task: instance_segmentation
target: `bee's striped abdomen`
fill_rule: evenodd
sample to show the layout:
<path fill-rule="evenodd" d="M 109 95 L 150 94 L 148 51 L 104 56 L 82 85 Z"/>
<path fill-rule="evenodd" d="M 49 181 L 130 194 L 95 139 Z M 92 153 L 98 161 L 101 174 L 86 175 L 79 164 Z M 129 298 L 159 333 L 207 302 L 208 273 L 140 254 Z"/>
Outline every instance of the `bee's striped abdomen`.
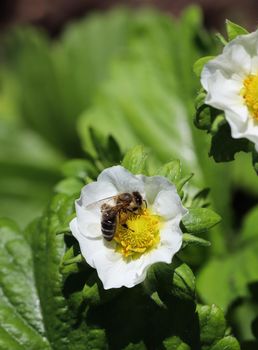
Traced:
<path fill-rule="evenodd" d="M 111 241 L 115 234 L 117 221 L 117 217 L 116 219 L 117 214 L 115 213 L 111 213 L 108 211 L 103 213 L 101 223 L 101 229 L 103 236 L 107 241 Z"/>
<path fill-rule="evenodd" d="M 116 218 L 113 219 L 115 220 L 110 220 L 102 221 L 101 223 L 101 227 L 102 233 L 104 238 L 109 241 L 112 240 L 113 237 L 115 233 L 116 225 Z"/>

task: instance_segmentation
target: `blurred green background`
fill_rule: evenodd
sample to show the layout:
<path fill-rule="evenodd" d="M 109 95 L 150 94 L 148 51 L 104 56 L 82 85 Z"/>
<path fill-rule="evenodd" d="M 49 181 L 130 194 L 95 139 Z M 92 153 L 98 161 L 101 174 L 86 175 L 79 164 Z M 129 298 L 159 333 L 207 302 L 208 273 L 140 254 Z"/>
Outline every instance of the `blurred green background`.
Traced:
<path fill-rule="evenodd" d="M 185 257 L 198 273 L 197 285 L 200 299 L 208 303 L 215 303 L 229 311 L 228 316 L 240 338 L 244 340 L 252 339 L 250 323 L 255 317 L 256 299 L 248 285 L 257 280 L 258 218 L 257 204 L 258 192 L 258 182 L 249 155 L 239 154 L 235 162 L 227 164 L 216 164 L 208 155 L 210 138 L 193 126 L 194 100 L 200 85 L 192 70 L 193 63 L 201 56 L 214 54 L 219 51 L 218 44 L 208 30 L 222 29 L 226 16 L 251 30 L 256 20 L 254 13 L 255 2 L 236 3 L 232 11 L 232 1 L 200 2 L 201 7 L 187 7 L 188 2 L 149 1 L 145 2 L 129 1 L 118 4 L 131 6 L 117 9 L 118 2 L 82 1 L 51 3 L 39 1 L 3 1 L 0 6 L 1 39 L 0 48 L 0 215 L 15 219 L 21 227 L 25 227 L 34 217 L 39 216 L 55 189 L 55 185 L 67 172 L 66 161 L 70 159 L 88 159 L 89 163 L 99 164 L 101 150 L 92 137 L 93 132 L 102 140 L 111 134 L 124 152 L 133 145 L 143 144 L 151 151 L 153 167 L 177 158 L 182 160 L 184 172 L 194 173 L 193 186 L 188 190 L 193 193 L 204 187 L 211 187 L 210 198 L 212 206 L 223 218 L 221 225 L 213 231 L 209 237 L 213 244 L 208 254 L 199 250 L 185 253 Z M 232 307 L 239 298 L 243 301 Z M 108 155 L 105 163 L 99 166 L 108 165 Z M 252 211 L 245 220 L 248 210 Z"/>

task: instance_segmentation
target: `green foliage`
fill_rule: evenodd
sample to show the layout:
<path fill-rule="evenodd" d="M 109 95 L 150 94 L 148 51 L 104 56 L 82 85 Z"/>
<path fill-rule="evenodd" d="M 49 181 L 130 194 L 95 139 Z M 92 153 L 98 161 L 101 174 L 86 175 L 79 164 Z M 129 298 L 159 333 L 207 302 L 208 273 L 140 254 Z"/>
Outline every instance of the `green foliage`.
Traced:
<path fill-rule="evenodd" d="M 172 296 L 185 300 L 194 300 L 195 296 L 195 278 L 189 266 L 178 261 L 170 265 L 165 264 L 161 263 L 156 264 L 151 267 L 148 272 L 148 278 L 146 284 L 147 289 L 151 292 L 157 291 L 160 299 L 164 302 L 168 302 L 169 298 Z"/>
<path fill-rule="evenodd" d="M 166 350 L 190 350 L 190 348 L 187 344 L 182 342 L 180 338 L 174 336 L 174 337 L 169 338 L 164 341 L 163 343 Z"/>
<path fill-rule="evenodd" d="M 121 53 L 133 28 L 130 11 L 117 10 L 105 15 L 95 15 L 67 28 L 58 41 L 53 42 L 42 32 L 31 27 L 25 28 L 17 28 L 8 32 L 1 40 L 0 85 L 0 126 L 1 130 L 0 141 L 0 214 L 17 220 L 24 226 L 41 212 L 49 199 L 53 186 L 60 177 L 59 169 L 65 157 L 82 157 L 76 130 L 76 119 L 81 112 L 90 105 L 97 88 L 108 75 L 110 61 L 117 55 Z M 115 152 L 119 152 L 111 137 L 108 141 L 109 153 L 101 156 L 109 161 Z M 87 168 L 90 177 L 94 177 L 96 170 L 95 164 L 90 158 L 89 163 L 93 163 L 92 169 Z M 62 190 L 67 191 L 67 183 Z M 115 157 L 122 159 L 120 154 Z"/>
<path fill-rule="evenodd" d="M 217 342 L 211 349 L 212 350 L 240 350 L 240 346 L 236 339 L 237 338 L 235 338 L 231 336 L 227 336 Z"/>
<path fill-rule="evenodd" d="M 190 347 L 197 350 L 202 343 L 198 342 L 199 335 L 198 320 L 195 313 L 195 277 L 189 266 L 176 259 L 173 264 L 155 264 L 150 270 L 145 283 L 130 289 L 104 290 L 95 272 L 82 259 L 77 242 L 69 233 L 69 222 L 74 214 L 74 198 L 78 196 L 79 183 L 83 187 L 83 179 L 87 178 L 88 163 L 81 160 L 70 162 L 62 167 L 67 177 L 56 186 L 58 193 L 53 199 L 42 217 L 30 224 L 23 235 L 13 223 L 3 220 L 0 242 L 5 253 L 0 260 L 2 270 L 1 279 L 1 286 L 9 299 L 8 303 L 12 303 L 22 319 L 29 323 L 30 327 L 24 330 L 17 320 L 7 316 L 5 297 L 0 304 L 3 310 L 2 334 L 12 330 L 11 335 L 27 349 L 75 349 L 139 349 L 160 348 L 163 342 L 165 347 L 179 346 L 184 349 Z M 142 170 L 143 162 L 149 168 L 145 148 L 136 146 L 124 156 L 123 164 L 129 166 L 137 173 Z M 185 182 L 179 162 L 173 161 L 161 168 L 170 177 L 181 183 Z M 14 340 L 4 335 L 1 339 L 3 349 L 12 346 Z M 12 259 L 18 262 L 15 268 L 10 262 L 10 254 L 13 255 Z M 71 186 L 76 179 L 78 186 Z M 36 328 L 30 336 L 31 327 Z M 156 329 L 151 334 L 148 329 Z M 24 278 L 18 277 L 25 272 Z M 150 316 L 146 320 L 146 313 Z"/>
<path fill-rule="evenodd" d="M 193 208 L 189 210 L 189 211 L 183 218 L 182 223 L 187 232 L 191 233 L 204 232 L 211 228 L 220 222 L 221 220 L 220 216 L 210 209 L 206 208 Z"/>
<path fill-rule="evenodd" d="M 201 349 L 204 350 L 240 350 L 240 347 L 237 341 L 234 337 L 228 336 L 226 335 L 227 331 L 226 326 L 226 321 L 224 317 L 223 313 L 219 308 L 214 305 L 210 306 L 198 306 L 197 310 L 199 318 L 201 332 L 200 336 L 202 345 Z"/>
<path fill-rule="evenodd" d="M 41 350 L 51 349 L 51 345 L 46 338 L 46 331 L 43 319 L 42 311 L 38 302 L 38 297 L 36 283 L 33 271 L 33 259 L 31 250 L 28 244 L 24 239 L 18 227 L 10 220 L 0 219 L 0 240 L 1 254 L 0 263 L 1 267 L 0 278 L 0 292 L 1 296 L 0 301 L 0 349 L 4 350 L 7 349 L 30 349 L 32 343 L 34 348 Z"/>
<path fill-rule="evenodd" d="M 62 175 L 65 177 L 72 177 L 77 178 L 83 180 L 87 178 L 87 177 L 96 178 L 97 174 L 96 167 L 95 168 L 91 161 L 84 159 L 73 159 L 64 163 L 61 169 Z"/>
<path fill-rule="evenodd" d="M 225 167 L 216 167 L 209 158 L 206 150 L 208 143 L 206 135 L 199 135 L 192 124 L 193 100 L 199 81 L 193 79 L 191 66 L 196 58 L 212 43 L 201 28 L 200 14 L 194 7 L 187 10 L 178 22 L 151 12 L 144 12 L 136 21 L 137 34 L 141 31 L 141 36 L 133 35 L 124 51 L 123 55 L 113 60 L 110 67 L 110 76 L 101 86 L 98 91 L 91 107 L 84 112 L 79 120 L 78 129 L 85 150 L 91 154 L 95 154 L 92 145 L 90 130 L 94 129 L 100 135 L 113 135 L 121 147 L 122 153 L 137 144 L 143 144 L 152 151 L 152 159 L 148 170 L 151 175 L 159 167 L 172 159 L 181 159 L 183 164 L 183 175 L 195 173 L 191 186 L 197 188 L 212 187 L 210 198 L 213 206 L 224 218 L 221 229 L 214 236 L 214 243 L 211 249 L 217 251 L 223 250 L 223 230 L 228 232 L 230 224 L 230 218 L 229 195 L 231 178 L 229 169 Z M 165 174 L 170 171 L 169 166 L 173 168 L 170 178 L 177 177 L 177 167 L 172 164 L 166 164 L 167 169 L 160 169 L 159 174 Z M 217 178 L 225 178 L 223 185 Z M 178 191 L 183 182 L 177 185 Z M 184 179 L 189 181 L 190 175 Z M 193 44 L 197 42 L 201 45 Z"/>
<path fill-rule="evenodd" d="M 82 157 L 76 134 L 76 122 L 78 115 L 84 111 L 79 123 L 78 129 L 88 159 L 85 172 L 89 178 L 95 178 L 98 172 L 106 167 L 119 162 L 127 148 L 142 143 L 154 152 L 150 170 L 174 158 L 181 158 L 184 162 L 184 173 L 196 173 L 191 186 L 204 187 L 212 187 L 211 202 L 218 212 L 229 218 L 229 192 L 230 178 L 228 169 L 214 167 L 206 153 L 207 141 L 206 135 L 200 136 L 192 125 L 193 101 L 198 83 L 197 79 L 192 79 L 192 65 L 195 59 L 211 50 L 212 41 L 202 28 L 200 11 L 196 8 L 189 8 L 178 20 L 147 10 L 135 12 L 123 9 L 112 11 L 106 14 L 97 14 L 68 27 L 57 41 L 50 41 L 45 34 L 30 28 L 21 28 L 6 36 L 3 48 L 8 65 L 4 66 L 3 84 L 14 107 L 19 120 L 44 138 L 51 150 L 58 149 L 62 156 Z M 59 189 L 66 192 L 77 186 L 76 182 L 68 180 Z M 218 231 L 215 239 L 219 242 L 212 245 L 212 250 L 222 250 L 221 235 Z M 216 179 L 227 175 L 229 180 L 222 184 Z M 52 188 L 53 184 L 46 176 L 46 188 Z M 229 225 L 229 219 L 225 219 L 223 223 L 226 233 Z M 61 162 L 56 162 L 54 171 L 59 171 Z M 33 211 L 24 204 L 25 209 L 34 216 Z M 218 197 L 217 193 L 223 193 L 223 199 Z M 118 140 L 121 150 L 114 140 Z M 15 208 L 11 212 L 20 212 Z M 45 195 L 49 192 L 44 190 Z"/>
<path fill-rule="evenodd" d="M 136 146 L 127 152 L 122 162 L 122 165 L 134 174 L 142 174 L 146 173 L 146 162 L 148 154 L 144 147 L 142 146 Z"/>
<path fill-rule="evenodd" d="M 190 244 L 191 245 L 201 246 L 205 247 L 209 247 L 211 244 L 210 242 L 206 240 L 187 233 L 184 233 L 183 236 L 183 243 L 184 247 Z"/>
<path fill-rule="evenodd" d="M 58 153 L 53 151 L 39 136 L 30 130 L 16 126 L 13 122 L 4 119 L 0 119 L 0 127 L 1 131 L 0 136 L 0 208 L 1 216 L 6 216 L 17 220 L 24 227 L 28 222 L 41 213 L 52 192 L 51 188 L 59 178 L 58 167 L 62 163 L 62 158 Z"/>
<path fill-rule="evenodd" d="M 1 335 L 0 348 L 4 349 L 59 349 L 84 350 L 87 343 L 87 349 L 107 349 L 105 337 L 105 332 L 101 329 L 89 329 L 84 322 L 78 326 L 77 319 L 79 312 L 75 306 L 83 301 L 79 293 L 74 292 L 69 300 L 71 285 L 67 286 L 59 268 L 60 262 L 65 251 L 65 243 L 62 235 L 55 235 L 57 229 L 73 211 L 73 198 L 60 194 L 54 198 L 44 216 L 30 225 L 27 229 L 24 236 L 13 222 L 2 219 L 0 223 L 1 238 L 0 243 L 2 252 L 0 262 L 1 267 L 0 282 L 1 299 L 0 306 L 0 331 Z"/>
<path fill-rule="evenodd" d="M 226 29 L 229 42 L 230 41 L 236 38 L 237 36 L 241 35 L 248 34 L 248 31 L 244 28 L 237 24 L 230 21 L 231 20 L 226 20 Z"/>
<path fill-rule="evenodd" d="M 68 177 L 56 186 L 57 195 L 55 195 L 43 216 L 29 225 L 23 235 L 11 221 L 1 220 L 0 242 L 4 253 L 0 259 L 0 284 L 5 296 L 0 304 L 1 326 L 0 331 L 3 335 L 0 342 L 2 349 L 10 348 L 45 349 L 81 350 L 88 349 L 112 350 L 127 349 L 180 349 L 207 350 L 207 344 L 213 345 L 224 339 L 225 320 L 222 315 L 215 312 L 205 311 L 201 308 L 196 309 L 195 277 L 189 266 L 176 258 L 172 264 L 159 263 L 152 266 L 144 283 L 129 289 L 125 288 L 104 290 L 96 272 L 85 263 L 81 255 L 77 241 L 69 233 L 69 222 L 74 215 L 74 200 L 78 195 L 79 182 L 82 187 L 88 177 L 88 163 L 78 159 L 63 166 L 63 172 Z M 127 165 L 137 173 L 148 167 L 148 160 L 144 147 L 135 147 L 126 154 L 122 164 Z M 186 177 L 182 176 L 179 162 L 173 161 L 160 169 L 170 178 L 181 184 L 185 183 Z M 202 228 L 211 226 L 210 221 L 203 223 L 202 215 L 199 216 Z M 209 330 L 209 323 L 213 329 L 216 324 L 216 331 Z M 214 213 L 209 211 L 211 220 Z M 198 234 L 197 225 L 194 232 Z M 14 314 L 11 318 L 10 309 Z"/>
<path fill-rule="evenodd" d="M 9 73 L 13 78 L 15 86 L 15 101 L 18 107 L 18 111 L 29 126 L 35 130 L 53 145 L 69 156 L 79 156 L 80 148 L 76 134 L 75 120 L 81 111 L 90 105 L 91 101 L 98 86 L 108 75 L 108 69 L 111 59 L 122 50 L 127 41 L 131 28 L 129 12 L 118 10 L 104 16 L 100 15 L 94 15 L 78 24 L 72 25 L 65 31 L 59 41 L 53 44 L 49 40 L 44 33 L 32 28 L 19 28 L 5 38 L 5 52 L 6 58 L 9 63 Z M 59 131 L 62 124 L 62 132 Z"/>
<path fill-rule="evenodd" d="M 257 220 L 255 212 L 248 218 L 240 236 L 233 235 L 230 219 L 230 191 L 232 183 L 257 194 L 257 181 L 246 170 L 246 160 L 233 168 L 214 165 L 207 155 L 208 137 L 197 132 L 192 124 L 193 99 L 199 83 L 192 75 L 192 65 L 196 59 L 212 50 L 212 42 L 201 26 L 201 17 L 198 9 L 192 8 L 185 11 L 179 21 L 151 11 L 116 10 L 104 15 L 97 14 L 67 28 L 57 41 L 50 41 L 45 34 L 32 28 L 20 29 L 9 35 L 3 47 L 8 66 L 1 66 L 0 118 L 0 207 L 1 215 L 11 216 L 23 225 L 39 214 L 61 172 L 65 178 L 53 189 L 57 194 L 42 218 L 31 224 L 24 234 L 10 221 L 1 219 L 0 244 L 2 251 L 0 261 L 0 349 L 62 349 L 66 350 L 105 349 L 121 349 L 234 350 L 240 349 L 236 339 L 230 336 L 221 311 L 215 307 L 201 306 L 196 309 L 195 275 L 186 262 L 193 261 L 194 268 L 202 265 L 210 254 L 215 254 L 202 268 L 197 280 L 197 291 L 203 302 L 215 303 L 227 309 L 238 297 L 247 298 L 258 277 L 254 267 L 257 263 Z M 122 164 L 134 173 L 165 176 L 175 184 L 189 211 L 182 224 L 184 244 L 182 250 L 172 265 L 155 265 L 144 284 L 135 288 L 105 291 L 95 272 L 85 264 L 77 244 L 69 230 L 69 222 L 74 216 L 73 199 L 78 197 L 81 187 L 95 179 L 102 169 L 120 162 L 126 149 L 142 142 L 154 155 L 147 159 L 146 149 L 140 146 L 132 148 L 125 156 Z M 197 100 L 198 111 L 195 124 L 212 135 L 211 155 L 218 161 L 233 159 L 238 150 L 253 151 L 246 142 L 231 139 L 223 114 L 204 105 L 205 94 L 202 90 Z M 230 41 L 244 30 L 238 25 L 228 22 L 227 29 Z M 221 220 L 219 216 L 207 208 L 209 201 L 225 220 L 210 234 L 205 232 Z M 197 76 L 211 56 L 198 60 L 194 68 Z M 75 135 L 79 132 L 87 159 L 82 159 L 81 147 Z M 257 169 L 257 152 L 253 152 L 253 162 Z M 68 157 L 77 157 L 64 164 L 63 160 Z M 183 159 L 184 168 L 181 172 L 181 165 L 177 158 Z M 232 251 L 229 256 L 225 255 L 228 245 Z M 212 188 L 209 200 L 207 186 Z M 211 248 L 204 250 L 210 243 L 206 238 L 212 242 Z M 79 123 L 76 130 L 76 122 L 80 113 Z"/>
<path fill-rule="evenodd" d="M 194 72 L 198 78 L 199 77 L 201 76 L 201 73 L 205 64 L 209 62 L 210 60 L 214 58 L 214 56 L 207 56 L 203 57 L 199 59 L 195 62 L 193 68 Z"/>
<path fill-rule="evenodd" d="M 246 218 L 239 238 L 235 245 L 235 248 L 233 252 L 223 257 L 211 259 L 203 268 L 197 280 L 197 288 L 204 302 L 209 303 L 214 303 L 226 310 L 236 298 L 245 297 L 250 294 L 249 287 L 250 284 L 258 280 L 258 273 L 257 268 L 258 260 L 257 256 L 258 242 L 257 237 L 258 239 L 258 209 L 257 207 L 252 211 L 250 212 Z M 220 286 L 226 286 L 223 288 Z"/>
<path fill-rule="evenodd" d="M 179 160 L 175 160 L 163 165 L 159 170 L 158 168 L 157 173 L 158 175 L 166 177 L 170 182 L 175 183 L 178 181 L 181 176 L 181 164 Z"/>

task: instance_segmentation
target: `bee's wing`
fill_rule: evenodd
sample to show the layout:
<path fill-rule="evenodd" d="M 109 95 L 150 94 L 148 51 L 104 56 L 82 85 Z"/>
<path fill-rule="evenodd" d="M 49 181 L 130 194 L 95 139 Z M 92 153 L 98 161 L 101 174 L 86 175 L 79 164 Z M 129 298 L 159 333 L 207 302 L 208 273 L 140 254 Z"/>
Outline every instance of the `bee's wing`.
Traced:
<path fill-rule="evenodd" d="M 109 197 L 99 200 L 95 202 L 91 203 L 84 208 L 88 210 L 94 209 L 98 209 L 97 208 L 101 209 L 102 205 L 105 204 L 108 206 L 112 207 L 116 205 L 116 200 L 117 196 L 113 196 Z"/>

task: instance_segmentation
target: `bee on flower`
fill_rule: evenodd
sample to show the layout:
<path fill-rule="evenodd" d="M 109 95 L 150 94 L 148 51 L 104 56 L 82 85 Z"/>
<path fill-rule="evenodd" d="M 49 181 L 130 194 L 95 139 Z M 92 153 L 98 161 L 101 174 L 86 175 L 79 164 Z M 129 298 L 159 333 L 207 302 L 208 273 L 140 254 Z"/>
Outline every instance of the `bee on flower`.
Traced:
<path fill-rule="evenodd" d="M 256 151 L 258 150 L 258 30 L 252 33 L 238 36 L 226 45 L 223 50 L 222 54 L 211 60 L 204 66 L 201 75 L 201 82 L 203 87 L 207 93 L 205 103 L 213 107 L 224 111 L 225 117 L 231 128 L 231 133 L 233 138 L 245 138 L 254 143 Z"/>
<path fill-rule="evenodd" d="M 89 265 L 97 270 L 98 275 L 105 289 L 116 288 L 124 286 L 130 288 L 142 282 L 145 278 L 149 267 L 156 262 L 171 263 L 173 256 L 180 250 L 183 235 L 179 226 L 181 219 L 187 212 L 183 205 L 174 185 L 163 176 L 154 176 L 134 175 L 121 166 L 114 166 L 105 170 L 98 176 L 97 181 L 87 185 L 82 189 L 80 198 L 75 203 L 77 217 L 70 222 L 70 227 L 73 234 L 79 242 L 82 254 Z"/>

